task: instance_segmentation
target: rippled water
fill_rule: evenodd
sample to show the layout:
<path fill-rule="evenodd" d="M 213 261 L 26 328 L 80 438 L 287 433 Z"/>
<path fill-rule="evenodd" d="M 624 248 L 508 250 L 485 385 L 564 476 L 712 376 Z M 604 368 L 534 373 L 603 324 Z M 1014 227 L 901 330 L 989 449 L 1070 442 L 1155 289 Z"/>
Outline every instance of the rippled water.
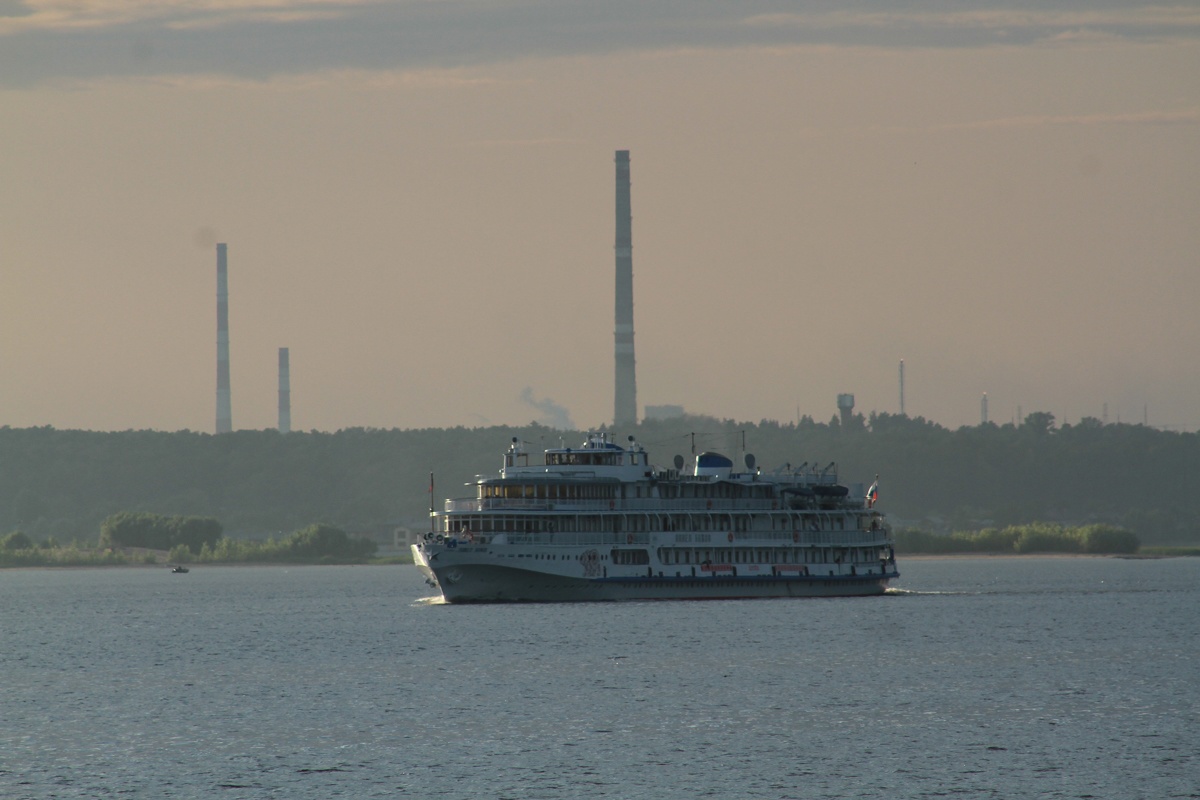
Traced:
<path fill-rule="evenodd" d="M 456 607 L 419 600 L 429 592 L 413 567 L 196 568 L 186 576 L 148 568 L 0 572 L 0 798 L 182 797 L 657 798 L 836 798 L 853 797 L 1140 798 L 1200 797 L 1198 686 L 1200 682 L 1200 559 L 986 559 L 903 560 L 897 591 L 877 598 Z"/>

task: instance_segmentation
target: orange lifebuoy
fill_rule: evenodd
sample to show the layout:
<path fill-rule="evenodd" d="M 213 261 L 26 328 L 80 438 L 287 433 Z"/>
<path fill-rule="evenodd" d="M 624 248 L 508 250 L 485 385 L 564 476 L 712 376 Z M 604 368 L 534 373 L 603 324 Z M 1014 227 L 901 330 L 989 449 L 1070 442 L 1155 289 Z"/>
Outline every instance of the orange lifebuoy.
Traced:
<path fill-rule="evenodd" d="M 729 542 L 733 542 L 734 538 L 734 536 L 733 532 L 729 532 L 727 536 L 727 538 Z"/>

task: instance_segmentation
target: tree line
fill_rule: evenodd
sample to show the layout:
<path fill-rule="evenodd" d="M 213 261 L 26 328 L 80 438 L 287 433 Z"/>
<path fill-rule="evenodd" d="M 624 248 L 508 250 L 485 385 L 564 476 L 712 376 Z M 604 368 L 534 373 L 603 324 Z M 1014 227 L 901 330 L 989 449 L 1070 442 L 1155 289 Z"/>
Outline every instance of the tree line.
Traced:
<path fill-rule="evenodd" d="M 169 550 L 180 548 L 192 553 L 199 553 L 205 546 L 212 547 L 222 538 L 223 528 L 215 518 L 170 516 L 146 513 L 122 512 L 107 518 L 102 524 L 100 530 L 99 546 L 103 548 L 124 547 Z"/>
<path fill-rule="evenodd" d="M 0 531 L 21 531 L 33 541 L 97 542 L 105 519 L 122 512 L 219 520 L 226 538 L 281 541 L 288 533 L 319 522 L 356 534 L 373 534 L 402 526 L 423 529 L 431 506 L 471 492 L 462 485 L 478 473 L 495 474 L 510 440 L 518 438 L 532 451 L 582 442 L 586 433 L 533 425 L 416 430 L 352 428 L 334 432 L 241 431 L 218 436 L 193 432 L 90 432 L 48 428 L 0 428 Z M 1144 545 L 1200 543 L 1200 435 L 1086 419 L 1075 425 L 1059 425 L 1051 414 L 1037 411 L 1018 424 L 970 426 L 952 430 L 918 417 L 886 414 L 856 415 L 848 421 L 742 422 L 692 416 L 645 422 L 612 435 L 622 445 L 630 434 L 650 452 L 652 464 L 670 466 L 675 456 L 716 449 L 742 463 L 743 450 L 753 453 L 763 471 L 836 462 L 843 483 L 867 485 L 879 475 L 880 505 L 898 527 L 944 533 L 1047 522 L 1064 525 L 1110 524 L 1134 532 Z"/>
<path fill-rule="evenodd" d="M 923 530 L 903 529 L 895 532 L 896 549 L 903 554 L 1029 554 L 1045 553 L 1066 554 L 1132 554 L 1138 552 L 1140 545 L 1137 535 L 1128 530 L 1110 525 L 1095 524 L 1082 526 L 1067 526 L 1048 523 L 1032 523 L 1001 528 L 988 528 L 978 531 L 957 531 L 944 536 Z"/>
<path fill-rule="evenodd" d="M 213 519 L 174 517 L 145 513 L 122 512 L 111 516 L 102 523 L 98 547 L 90 548 L 73 543 L 64 546 L 52 539 L 37 544 L 23 531 L 14 531 L 0 538 L 0 567 L 29 566 L 95 566 L 161 563 L 164 550 L 167 562 L 178 564 L 191 563 L 362 563 L 375 554 L 378 545 L 369 539 L 351 536 L 332 525 L 316 523 L 278 539 L 269 536 L 265 541 L 238 540 L 223 536 L 220 523 Z"/>

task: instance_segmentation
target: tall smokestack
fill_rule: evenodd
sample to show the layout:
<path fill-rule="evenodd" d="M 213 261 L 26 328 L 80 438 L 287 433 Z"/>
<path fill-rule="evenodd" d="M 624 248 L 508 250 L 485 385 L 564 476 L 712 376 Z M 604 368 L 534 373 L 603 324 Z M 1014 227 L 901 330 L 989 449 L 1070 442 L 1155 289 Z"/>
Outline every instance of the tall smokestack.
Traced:
<path fill-rule="evenodd" d="M 279 388 L 278 411 L 278 428 L 281 433 L 289 433 L 291 429 L 289 348 L 281 347 L 278 352 L 278 376 Z"/>
<path fill-rule="evenodd" d="M 633 285 L 631 232 L 630 159 L 628 150 L 617 150 L 615 155 L 616 173 L 615 298 L 615 385 L 614 426 L 619 427 L 637 425 L 637 413 L 633 313 Z"/>
<path fill-rule="evenodd" d="M 217 383 L 216 406 L 216 434 L 228 433 L 232 431 L 229 357 L 228 304 L 227 259 L 227 245 L 220 242 L 217 246 Z"/>

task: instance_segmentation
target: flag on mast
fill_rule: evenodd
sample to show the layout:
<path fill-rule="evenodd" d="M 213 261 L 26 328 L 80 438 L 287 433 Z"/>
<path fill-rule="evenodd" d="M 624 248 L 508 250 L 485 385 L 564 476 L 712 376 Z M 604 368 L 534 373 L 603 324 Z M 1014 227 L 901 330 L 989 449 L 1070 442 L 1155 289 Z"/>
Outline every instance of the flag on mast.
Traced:
<path fill-rule="evenodd" d="M 878 497 L 878 475 L 875 480 L 867 491 L 866 498 L 868 508 L 872 508 L 877 501 Z"/>

